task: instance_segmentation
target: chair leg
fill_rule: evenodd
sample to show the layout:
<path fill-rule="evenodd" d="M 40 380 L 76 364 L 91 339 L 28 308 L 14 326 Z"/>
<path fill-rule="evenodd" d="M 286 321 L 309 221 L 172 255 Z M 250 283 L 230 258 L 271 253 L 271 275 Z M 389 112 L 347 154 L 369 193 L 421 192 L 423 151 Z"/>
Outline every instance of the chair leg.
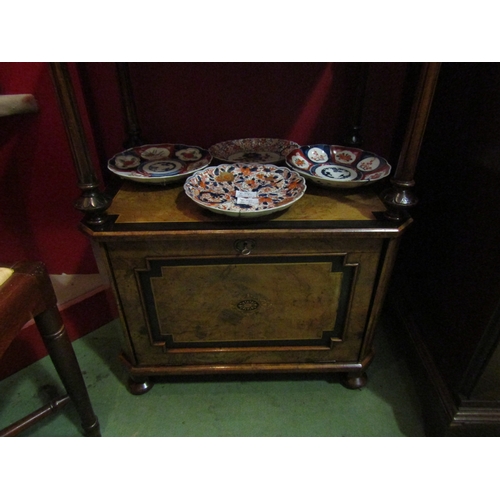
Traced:
<path fill-rule="evenodd" d="M 94 413 L 88 393 L 79 364 L 69 338 L 66 332 L 61 315 L 56 306 L 53 306 L 35 317 L 35 322 L 57 372 L 70 398 L 74 404 L 81 420 L 85 436 L 101 437 L 99 423 L 97 417 Z"/>

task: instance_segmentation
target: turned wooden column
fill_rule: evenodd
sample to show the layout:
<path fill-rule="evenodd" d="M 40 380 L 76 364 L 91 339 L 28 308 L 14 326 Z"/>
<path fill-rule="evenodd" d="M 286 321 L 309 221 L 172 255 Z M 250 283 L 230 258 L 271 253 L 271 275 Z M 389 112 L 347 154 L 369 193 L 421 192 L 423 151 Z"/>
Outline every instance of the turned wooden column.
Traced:
<path fill-rule="evenodd" d="M 418 201 L 413 191 L 414 181 L 414 176 L 421 146 L 439 74 L 440 63 L 423 63 L 418 86 L 416 91 L 403 145 L 395 173 L 391 181 L 392 186 L 382 193 L 381 197 L 387 209 L 384 215 L 387 219 L 399 221 L 409 218 L 407 210 L 415 206 Z"/>
<path fill-rule="evenodd" d="M 127 138 L 123 146 L 128 149 L 135 146 L 139 146 L 145 144 L 141 136 L 141 131 L 137 114 L 131 81 L 128 63 L 122 63 L 116 63 L 117 72 L 123 108 L 126 117 L 127 129 Z"/>
<path fill-rule="evenodd" d="M 370 63 L 356 63 L 356 87 L 351 114 L 348 135 L 345 139 L 345 145 L 354 147 L 361 148 L 363 144 L 363 139 L 361 131 L 364 105 L 365 98 L 370 66 Z"/>
<path fill-rule="evenodd" d="M 65 127 L 78 179 L 78 186 L 82 191 L 81 197 L 75 202 L 75 208 L 84 213 L 86 222 L 92 225 L 103 225 L 107 220 L 106 210 L 111 203 L 111 199 L 100 191 L 98 178 L 92 162 L 86 137 L 75 95 L 72 80 L 66 63 L 50 63 L 51 72 L 64 122 Z"/>

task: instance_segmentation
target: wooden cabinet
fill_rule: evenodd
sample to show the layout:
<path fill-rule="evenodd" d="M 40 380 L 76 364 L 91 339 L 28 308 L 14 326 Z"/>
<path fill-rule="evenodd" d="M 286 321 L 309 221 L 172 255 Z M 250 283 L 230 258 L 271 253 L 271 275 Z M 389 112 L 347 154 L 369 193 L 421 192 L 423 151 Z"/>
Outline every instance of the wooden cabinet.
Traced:
<path fill-rule="evenodd" d="M 51 68 L 72 151 L 81 194 L 75 206 L 85 214 L 81 228 L 92 240 L 106 265 L 115 293 L 125 333 L 122 359 L 129 370 L 131 391 L 139 395 L 151 387 L 150 377 L 172 374 L 307 371 L 343 373 L 346 387 L 359 388 L 366 384 L 365 371 L 373 356 L 373 333 L 393 266 L 400 237 L 411 221 L 408 211 L 416 205 L 413 177 L 439 70 L 439 63 L 421 63 L 417 77 L 410 79 L 413 98 L 407 118 L 397 165 L 386 189 L 378 194 L 368 189 L 336 191 L 309 186 L 305 195 L 287 210 L 278 215 L 246 221 L 233 219 L 202 210 L 184 194 L 182 186 L 158 187 L 125 183 L 113 198 L 102 192 L 89 151 L 70 73 L 64 63 L 52 63 Z M 117 66 L 129 137 L 127 145 L 135 145 L 141 140 L 128 66 L 122 62 Z M 348 145 L 360 145 L 359 124 L 363 115 L 364 91 L 368 72 L 364 66 L 354 104 L 354 126 Z"/>
<path fill-rule="evenodd" d="M 160 188 L 124 183 L 108 211 L 112 222 L 98 230 L 88 225 L 81 226 L 100 246 L 112 278 L 126 336 L 123 359 L 131 375 L 130 384 L 132 392 L 141 392 L 151 386 L 146 377 L 171 374 L 304 371 L 343 372 L 347 386 L 355 388 L 366 384 L 365 370 L 373 357 L 372 344 L 373 331 L 400 236 L 410 222 L 391 222 L 382 217 L 385 208 L 377 195 L 369 190 L 339 193 L 309 186 L 305 196 L 280 215 L 242 221 L 211 213 L 194 204 L 179 186 Z"/>

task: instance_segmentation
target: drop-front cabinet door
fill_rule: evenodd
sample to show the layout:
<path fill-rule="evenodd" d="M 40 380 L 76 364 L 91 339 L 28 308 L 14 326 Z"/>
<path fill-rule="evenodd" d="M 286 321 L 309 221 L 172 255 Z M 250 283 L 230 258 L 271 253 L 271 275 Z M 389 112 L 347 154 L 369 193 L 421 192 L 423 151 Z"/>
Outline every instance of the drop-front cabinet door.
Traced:
<path fill-rule="evenodd" d="M 367 324 L 382 245 L 382 239 L 337 239 L 325 237 L 296 237 L 291 231 L 282 237 L 244 234 L 243 238 L 218 236 L 210 239 L 174 239 L 147 243 L 136 241 L 106 243 L 106 247 L 125 326 L 128 332 L 131 348 L 127 354 L 134 366 L 235 363 L 358 362 Z"/>

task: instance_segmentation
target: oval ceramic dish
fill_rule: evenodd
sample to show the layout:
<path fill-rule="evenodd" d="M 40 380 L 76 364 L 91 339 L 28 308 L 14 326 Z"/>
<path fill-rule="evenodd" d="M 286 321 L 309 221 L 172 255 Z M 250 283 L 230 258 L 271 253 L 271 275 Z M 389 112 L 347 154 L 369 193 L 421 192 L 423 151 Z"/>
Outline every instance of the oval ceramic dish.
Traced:
<path fill-rule="evenodd" d="M 381 179 L 389 175 L 391 167 L 385 159 L 372 153 L 359 149 L 334 145 L 319 144 L 303 146 L 293 150 L 286 156 L 286 163 L 296 171 L 300 172 L 306 179 L 323 186 L 333 188 L 353 188 L 365 185 Z"/>
<path fill-rule="evenodd" d="M 238 163 L 249 162 L 266 164 L 284 162 L 287 154 L 292 150 L 300 146 L 296 143 L 291 141 L 279 139 L 253 138 L 247 138 L 222 142 L 214 145 L 209 148 L 210 154 L 215 158 L 223 162 Z"/>
<path fill-rule="evenodd" d="M 305 180 L 297 173 L 285 167 L 255 163 L 235 163 L 208 167 L 190 176 L 185 182 L 184 189 L 188 197 L 202 207 L 214 212 L 234 217 L 250 218 L 263 216 L 286 209 L 302 197 L 306 189 Z"/>
<path fill-rule="evenodd" d="M 194 172 L 203 168 L 210 164 L 212 157 L 208 151 L 199 147 L 177 144 L 156 144 L 135 147 L 119 153 L 108 161 L 108 169 L 122 178 L 141 183 L 166 184 L 185 179 Z"/>

